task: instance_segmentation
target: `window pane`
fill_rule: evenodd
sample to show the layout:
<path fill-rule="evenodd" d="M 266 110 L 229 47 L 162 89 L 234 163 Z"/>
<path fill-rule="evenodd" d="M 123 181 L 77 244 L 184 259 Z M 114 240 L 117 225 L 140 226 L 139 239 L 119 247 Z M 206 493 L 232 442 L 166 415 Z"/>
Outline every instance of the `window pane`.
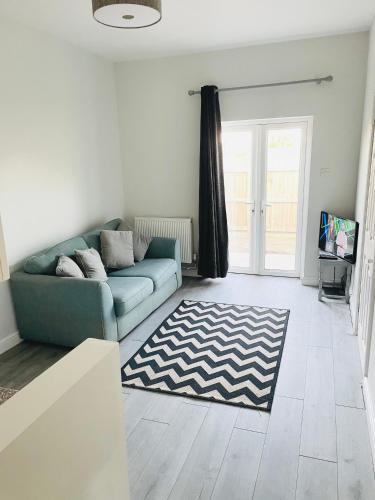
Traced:
<path fill-rule="evenodd" d="M 248 130 L 223 130 L 223 143 L 225 188 L 229 235 L 229 254 L 230 266 L 249 269 L 250 265 L 250 256 L 251 242 L 250 238 L 251 230 L 251 210 L 252 206 L 249 203 L 252 197 L 252 132 Z"/>
<path fill-rule="evenodd" d="M 265 270 L 281 270 L 292 271 L 296 269 L 296 252 L 299 184 L 299 174 L 301 150 L 302 130 L 297 128 L 269 130 L 267 134 L 266 171 L 266 199 L 267 203 L 266 214 L 265 259 Z"/>

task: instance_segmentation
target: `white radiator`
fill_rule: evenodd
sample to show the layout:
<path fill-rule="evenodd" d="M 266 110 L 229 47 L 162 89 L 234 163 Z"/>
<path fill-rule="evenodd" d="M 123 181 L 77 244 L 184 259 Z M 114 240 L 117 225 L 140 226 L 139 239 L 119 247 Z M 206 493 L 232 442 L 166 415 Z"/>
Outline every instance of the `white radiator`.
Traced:
<path fill-rule="evenodd" d="M 180 240 L 181 248 L 181 258 L 183 263 L 191 264 L 193 259 L 192 218 L 170 218 L 148 217 L 135 217 L 135 230 L 147 236 L 174 238 Z"/>

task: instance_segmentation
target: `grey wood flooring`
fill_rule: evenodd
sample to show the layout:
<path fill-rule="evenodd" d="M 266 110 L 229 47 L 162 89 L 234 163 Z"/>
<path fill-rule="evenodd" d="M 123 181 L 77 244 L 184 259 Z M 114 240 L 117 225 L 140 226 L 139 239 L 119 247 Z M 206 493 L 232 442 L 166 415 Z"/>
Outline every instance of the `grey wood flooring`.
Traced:
<path fill-rule="evenodd" d="M 356 338 L 352 334 L 349 310 L 344 303 L 318 303 L 316 289 L 302 286 L 296 279 L 250 276 L 233 274 L 224 280 L 185 280 L 182 288 L 120 343 L 121 361 L 125 363 L 183 298 L 272 307 L 290 308 L 291 314 L 272 412 L 267 413 L 176 396 L 123 388 L 124 407 L 128 442 L 129 472 L 132 500 L 375 500 L 375 483 L 361 385 L 361 372 Z M 0 386 L 19 389 L 66 353 L 66 349 L 24 343 L 0 357 Z"/>

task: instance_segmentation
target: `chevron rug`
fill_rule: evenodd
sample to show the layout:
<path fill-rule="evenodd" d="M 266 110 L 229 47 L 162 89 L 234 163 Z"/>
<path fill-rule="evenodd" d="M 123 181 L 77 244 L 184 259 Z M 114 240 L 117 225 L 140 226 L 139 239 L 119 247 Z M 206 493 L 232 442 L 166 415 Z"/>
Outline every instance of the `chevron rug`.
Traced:
<path fill-rule="evenodd" d="M 122 369 L 122 384 L 126 386 L 199 398 L 268 411 L 271 410 L 290 312 L 285 310 L 248 306 L 212 303 L 184 300 L 179 306 L 162 324 Z"/>

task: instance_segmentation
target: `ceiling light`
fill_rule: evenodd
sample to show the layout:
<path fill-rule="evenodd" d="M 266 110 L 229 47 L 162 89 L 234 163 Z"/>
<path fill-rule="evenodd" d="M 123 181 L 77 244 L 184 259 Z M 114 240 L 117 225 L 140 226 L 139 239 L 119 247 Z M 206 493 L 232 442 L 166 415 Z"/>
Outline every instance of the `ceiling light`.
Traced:
<path fill-rule="evenodd" d="M 161 0 L 131 0 L 127 1 L 121 0 L 92 0 L 93 8 L 93 14 L 96 21 L 104 25 L 118 28 L 133 29 L 151 26 L 159 22 L 162 16 L 161 5 Z"/>

